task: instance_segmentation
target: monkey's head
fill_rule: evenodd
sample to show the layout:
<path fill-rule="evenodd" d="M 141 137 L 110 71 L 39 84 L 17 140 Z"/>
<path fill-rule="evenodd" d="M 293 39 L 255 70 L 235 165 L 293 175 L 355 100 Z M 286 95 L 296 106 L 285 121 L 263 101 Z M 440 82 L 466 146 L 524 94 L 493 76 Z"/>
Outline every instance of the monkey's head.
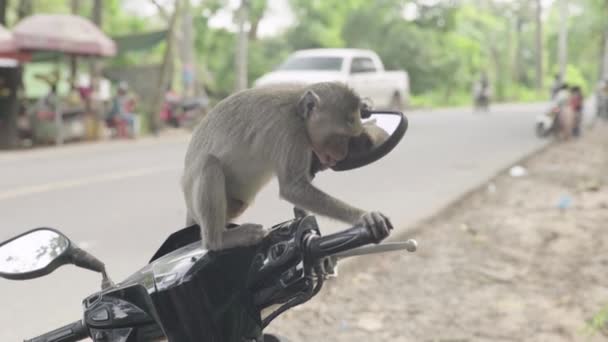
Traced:
<path fill-rule="evenodd" d="M 314 84 L 306 88 L 298 103 L 297 109 L 298 113 L 306 122 L 306 126 L 312 149 L 322 165 L 323 169 L 334 166 L 337 162 L 343 160 L 349 152 L 349 143 L 351 138 L 359 136 L 363 131 L 360 112 L 362 104 L 358 95 L 352 90 L 343 84 L 335 82 L 327 82 Z"/>
<path fill-rule="evenodd" d="M 350 139 L 348 145 L 348 153 L 345 159 L 349 159 L 351 158 L 356 159 L 369 153 L 380 146 L 390 138 L 390 135 L 383 129 L 378 126 L 375 119 L 363 123 L 363 132 L 359 135 Z M 314 177 L 317 172 L 322 171 L 329 167 L 322 165 L 317 155 L 313 153 L 310 170 L 310 175 Z"/>

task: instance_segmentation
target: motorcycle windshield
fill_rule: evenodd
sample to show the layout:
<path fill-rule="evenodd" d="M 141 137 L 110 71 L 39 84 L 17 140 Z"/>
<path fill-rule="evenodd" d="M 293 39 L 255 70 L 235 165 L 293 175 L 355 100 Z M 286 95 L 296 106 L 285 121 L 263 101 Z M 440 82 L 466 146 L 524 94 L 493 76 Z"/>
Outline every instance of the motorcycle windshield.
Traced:
<path fill-rule="evenodd" d="M 151 262 L 118 285 L 123 287 L 135 284 L 145 285 L 152 300 L 164 331 L 170 341 L 190 342 L 227 341 L 242 341 L 243 337 L 256 338 L 261 332 L 261 317 L 253 302 L 253 297 L 246 286 L 249 275 L 251 263 L 256 253 L 256 247 L 246 247 L 227 250 L 210 252 L 202 248 L 199 240 L 187 244 L 191 239 L 183 240 L 157 253 Z"/>

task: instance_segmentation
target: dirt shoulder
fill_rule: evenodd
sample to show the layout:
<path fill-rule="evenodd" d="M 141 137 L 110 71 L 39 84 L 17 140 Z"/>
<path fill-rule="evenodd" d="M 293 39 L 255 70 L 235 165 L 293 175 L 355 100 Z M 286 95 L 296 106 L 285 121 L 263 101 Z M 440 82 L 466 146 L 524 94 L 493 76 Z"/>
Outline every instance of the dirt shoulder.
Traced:
<path fill-rule="evenodd" d="M 608 341 L 608 328 L 589 337 L 585 333 L 586 323 L 600 310 L 608 306 L 608 134 L 608 126 L 602 124 L 589 131 L 578 141 L 556 144 L 524 164 L 528 174 L 519 178 L 500 174 L 484 189 L 474 193 L 416 228 L 419 250 L 416 254 L 396 253 L 360 258 L 357 267 L 349 267 L 339 278 L 328 283 L 320 294 L 310 302 L 287 313 L 273 322 L 267 331 L 276 332 L 297 341 Z"/>

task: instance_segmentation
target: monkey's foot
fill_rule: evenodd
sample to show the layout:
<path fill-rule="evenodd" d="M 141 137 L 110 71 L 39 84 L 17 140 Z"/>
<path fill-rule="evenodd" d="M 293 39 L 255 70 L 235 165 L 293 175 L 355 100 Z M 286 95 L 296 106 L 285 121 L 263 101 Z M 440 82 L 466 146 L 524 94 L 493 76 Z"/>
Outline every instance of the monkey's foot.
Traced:
<path fill-rule="evenodd" d="M 257 243 L 261 241 L 266 235 L 266 231 L 262 225 L 250 223 L 244 223 L 237 227 L 226 230 L 223 233 L 223 248 L 230 248 L 242 246 L 249 246 Z"/>

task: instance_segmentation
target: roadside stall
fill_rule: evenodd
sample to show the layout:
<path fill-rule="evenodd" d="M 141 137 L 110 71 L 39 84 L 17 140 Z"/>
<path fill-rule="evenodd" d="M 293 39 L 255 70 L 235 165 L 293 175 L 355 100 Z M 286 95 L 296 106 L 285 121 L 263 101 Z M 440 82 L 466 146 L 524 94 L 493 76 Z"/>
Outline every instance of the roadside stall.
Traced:
<path fill-rule="evenodd" d="M 13 34 L 4 27 L 0 25 L 0 148 L 12 148 L 18 146 L 21 139 L 28 137 L 29 127 L 19 104 L 20 74 L 20 69 L 21 63 L 28 61 L 30 57 L 29 53 L 19 51 Z"/>
<path fill-rule="evenodd" d="M 54 59 L 58 70 L 48 75 L 37 75 L 37 78 L 48 82 L 49 90 L 48 96 L 37 104 L 39 109 L 34 117 L 36 127 L 37 137 L 42 140 L 54 139 L 56 144 L 61 144 L 66 140 L 81 135 L 88 125 L 95 125 L 98 120 L 96 116 L 89 113 L 91 106 L 85 103 L 94 99 L 91 90 L 91 86 L 94 81 L 89 82 L 88 88 L 77 85 L 74 79 L 67 98 L 58 97 L 57 86 L 60 78 L 59 65 L 70 56 L 92 58 L 115 56 L 116 52 L 116 44 L 108 37 L 94 24 L 85 18 L 79 16 L 62 14 L 38 14 L 23 19 L 15 26 L 13 32 L 15 42 L 20 51 L 49 54 Z M 82 101 L 78 101 L 79 95 Z"/>

